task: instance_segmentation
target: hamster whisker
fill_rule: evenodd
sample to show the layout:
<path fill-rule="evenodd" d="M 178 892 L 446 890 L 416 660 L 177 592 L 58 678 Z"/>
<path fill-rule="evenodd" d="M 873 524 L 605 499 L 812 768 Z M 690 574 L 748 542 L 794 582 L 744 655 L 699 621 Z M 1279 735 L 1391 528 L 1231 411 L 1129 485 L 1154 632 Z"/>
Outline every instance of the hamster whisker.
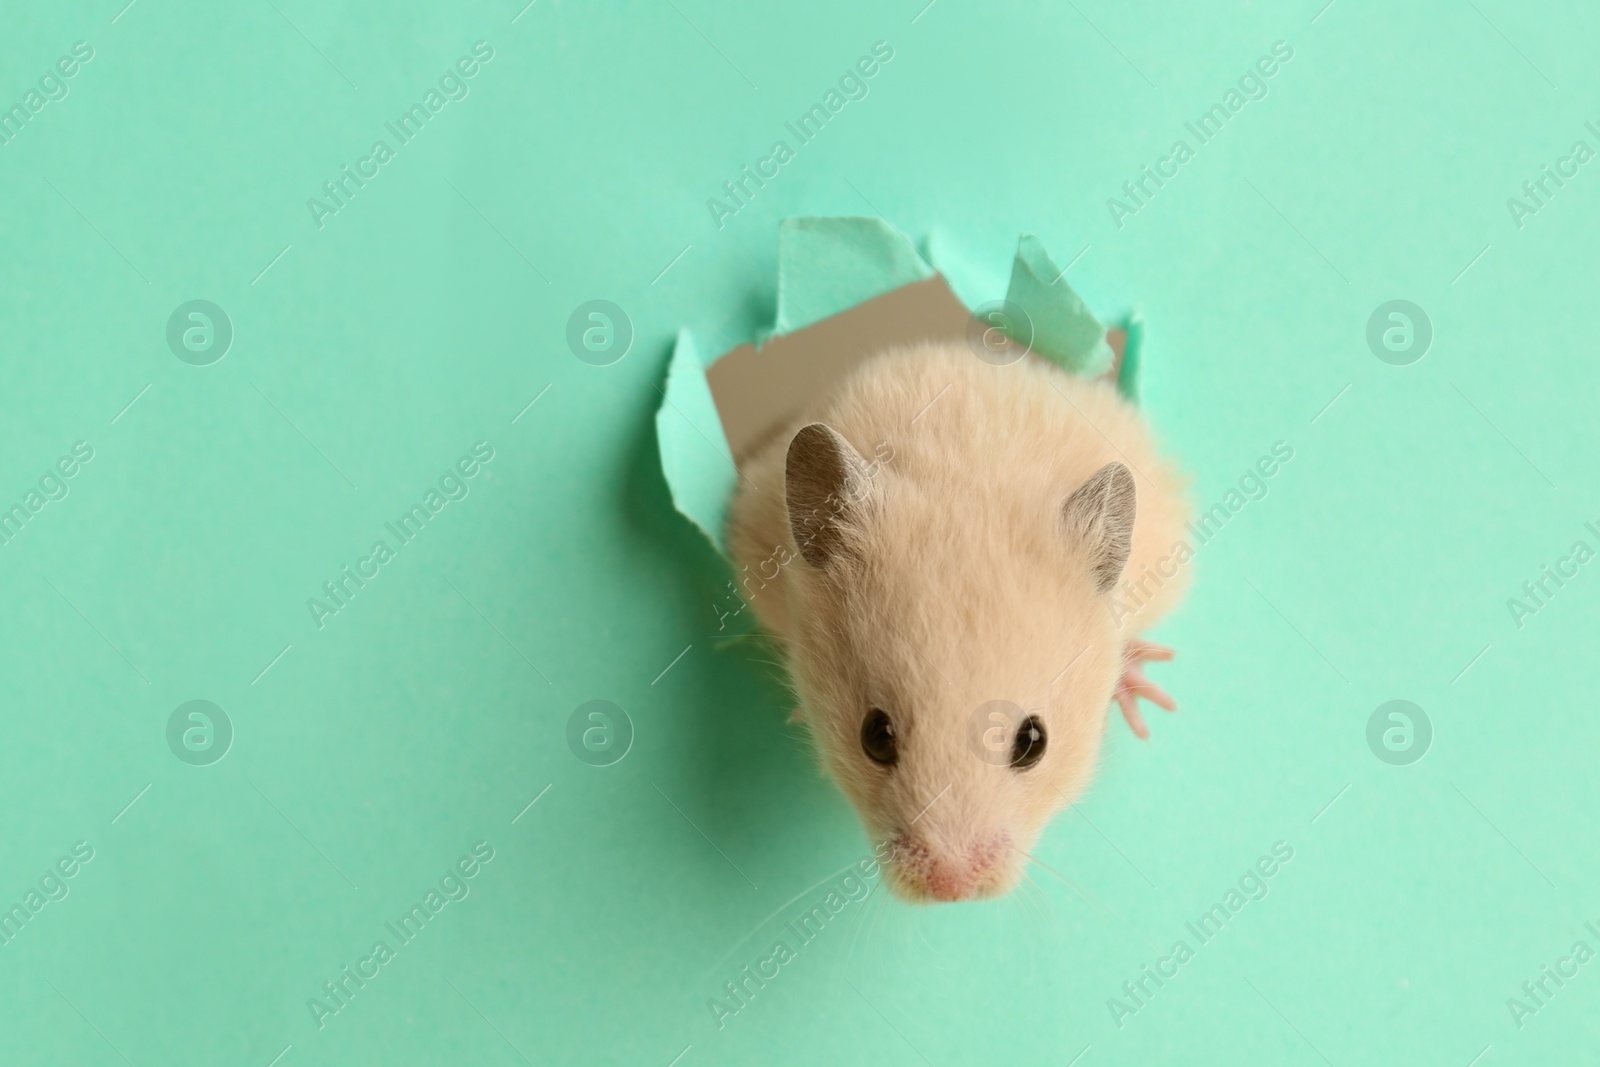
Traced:
<path fill-rule="evenodd" d="M 1102 918 L 1119 920 L 1125 922 L 1121 915 L 1089 893 L 1077 883 L 1031 853 L 1014 845 L 1014 849 L 1055 877 L 1070 889 L 1094 910 L 1100 913 Z"/>
<path fill-rule="evenodd" d="M 1063 913 L 1061 908 L 1045 891 L 1042 886 L 1035 883 L 1035 893 L 1040 903 L 1041 910 L 1046 917 L 1049 931 L 1054 942 L 1060 944 L 1065 942 L 1066 936 L 1063 932 Z"/>
<path fill-rule="evenodd" d="M 868 915 L 873 909 L 873 898 L 882 884 L 881 880 L 872 886 L 862 907 L 851 921 L 852 930 L 851 937 L 845 958 L 846 970 L 850 966 L 861 932 L 866 924 Z"/>
<path fill-rule="evenodd" d="M 1049 932 L 1051 943 L 1059 942 L 1060 936 L 1055 913 L 1051 906 L 1052 902 L 1041 887 L 1028 873 L 1023 871 L 1024 883 L 1019 884 L 1018 904 L 1026 920 L 1031 912 L 1032 919 L 1028 921 L 1019 941 L 1032 947 L 1036 960 L 1040 947 L 1039 932 L 1041 928 Z"/>
<path fill-rule="evenodd" d="M 1024 898 L 1036 907 L 1040 909 L 1041 915 L 1047 915 L 1049 900 L 1042 887 L 1024 869 L 1022 873 L 1026 883 L 1025 889 L 1032 889 L 1031 893 L 1024 893 Z"/>
<path fill-rule="evenodd" d="M 887 902 L 888 894 L 879 897 L 879 905 L 873 911 L 870 917 L 870 922 L 867 930 L 866 941 L 867 948 L 870 949 L 876 935 L 880 918 L 887 913 L 889 906 Z"/>
<path fill-rule="evenodd" d="M 1060 879 L 1088 902 L 1094 910 L 1098 911 L 1102 918 L 1118 923 L 1135 936 L 1152 951 L 1159 954 L 1161 950 L 1154 945 L 1143 931 L 1132 924 L 1116 909 L 1083 890 L 1074 882 L 1062 875 L 1043 861 L 1029 853 L 1023 854 Z"/>
<path fill-rule="evenodd" d="M 1024 869 L 1023 874 L 1026 884 L 1023 888 L 1032 891 L 1027 894 L 1029 900 L 1037 907 L 1047 910 L 1052 901 L 1041 885 Z"/>

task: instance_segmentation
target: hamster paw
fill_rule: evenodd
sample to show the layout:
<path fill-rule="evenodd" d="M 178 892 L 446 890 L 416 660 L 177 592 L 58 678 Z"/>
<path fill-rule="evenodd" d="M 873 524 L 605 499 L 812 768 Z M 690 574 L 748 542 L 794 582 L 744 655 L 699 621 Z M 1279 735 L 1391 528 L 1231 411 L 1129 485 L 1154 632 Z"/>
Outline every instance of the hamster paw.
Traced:
<path fill-rule="evenodd" d="M 1149 731 L 1139 710 L 1139 698 L 1145 698 L 1168 712 L 1176 711 L 1176 702 L 1162 688 L 1148 680 L 1140 667 L 1143 661 L 1171 661 L 1176 653 L 1170 648 L 1135 638 L 1128 641 L 1123 649 L 1123 671 L 1114 691 L 1114 698 L 1133 733 L 1142 740 L 1149 740 Z"/>

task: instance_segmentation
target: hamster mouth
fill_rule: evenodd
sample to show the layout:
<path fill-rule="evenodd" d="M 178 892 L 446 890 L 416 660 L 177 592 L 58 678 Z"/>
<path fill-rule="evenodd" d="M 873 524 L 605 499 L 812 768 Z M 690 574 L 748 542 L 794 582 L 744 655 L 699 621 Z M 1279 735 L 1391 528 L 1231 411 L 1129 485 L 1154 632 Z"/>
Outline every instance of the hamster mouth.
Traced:
<path fill-rule="evenodd" d="M 902 832 L 890 838 L 891 854 L 884 867 L 891 890 L 903 899 L 913 903 L 944 903 L 993 898 L 1005 894 L 1016 880 L 1010 835 L 1002 831 L 962 846 L 934 848 L 920 838 Z"/>

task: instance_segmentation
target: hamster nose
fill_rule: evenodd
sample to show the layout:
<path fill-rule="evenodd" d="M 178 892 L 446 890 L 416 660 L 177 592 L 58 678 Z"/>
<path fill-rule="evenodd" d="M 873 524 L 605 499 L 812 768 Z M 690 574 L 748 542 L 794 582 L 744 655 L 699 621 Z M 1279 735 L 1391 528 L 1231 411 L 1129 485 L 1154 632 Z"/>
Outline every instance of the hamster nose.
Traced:
<path fill-rule="evenodd" d="M 917 839 L 902 838 L 897 841 L 895 854 L 902 867 L 906 883 L 920 894 L 939 902 L 954 902 L 974 899 L 993 884 L 1005 861 L 1010 839 L 1008 835 L 1000 833 L 982 838 L 964 847 L 934 848 Z"/>
<path fill-rule="evenodd" d="M 970 899 L 976 891 L 978 879 L 970 864 L 933 860 L 925 877 L 925 887 L 929 895 L 935 900 L 943 902 L 955 902 Z"/>

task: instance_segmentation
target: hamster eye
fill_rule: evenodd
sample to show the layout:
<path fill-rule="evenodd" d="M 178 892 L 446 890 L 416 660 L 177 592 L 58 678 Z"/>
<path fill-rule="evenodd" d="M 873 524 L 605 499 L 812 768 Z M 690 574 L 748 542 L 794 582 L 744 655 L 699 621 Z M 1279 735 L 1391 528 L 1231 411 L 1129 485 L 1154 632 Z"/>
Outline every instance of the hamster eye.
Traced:
<path fill-rule="evenodd" d="M 874 708 L 869 711 L 862 724 L 861 731 L 861 744 L 866 755 L 875 762 L 887 766 L 893 765 L 897 759 L 897 745 L 895 728 L 888 715 L 880 709 Z"/>
<path fill-rule="evenodd" d="M 1043 756 L 1046 745 L 1046 736 L 1043 724 L 1037 716 L 1029 716 L 1019 727 L 1014 739 L 1010 765 L 1014 769 L 1023 770 L 1035 765 Z"/>

